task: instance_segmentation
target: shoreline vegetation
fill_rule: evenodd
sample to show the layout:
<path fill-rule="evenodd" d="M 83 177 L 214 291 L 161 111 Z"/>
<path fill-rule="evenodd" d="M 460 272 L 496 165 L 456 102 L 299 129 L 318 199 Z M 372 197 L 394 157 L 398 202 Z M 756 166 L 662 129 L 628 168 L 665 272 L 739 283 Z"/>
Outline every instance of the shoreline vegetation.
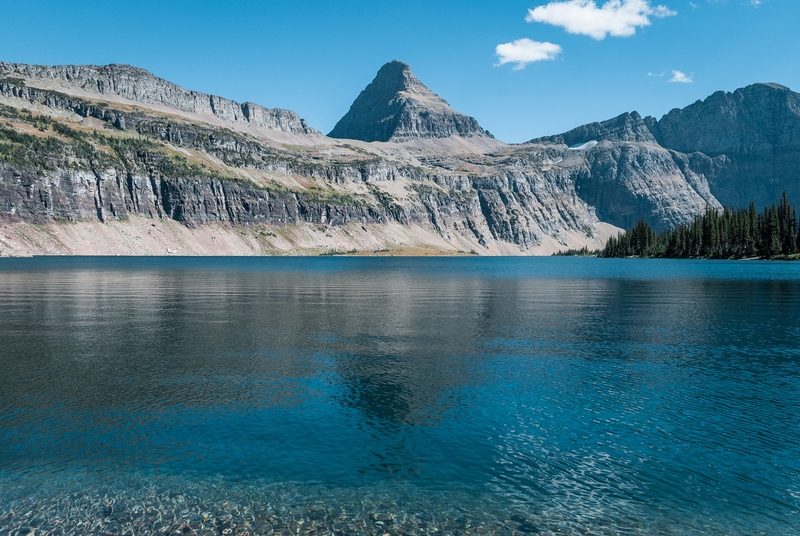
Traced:
<path fill-rule="evenodd" d="M 603 249 L 592 251 L 587 248 L 563 251 L 555 254 L 561 256 L 590 256 L 608 258 L 662 258 L 685 259 L 772 260 L 800 260 L 800 226 L 798 222 L 796 205 L 790 203 L 785 191 L 778 204 L 773 204 L 759 212 L 753 202 L 746 208 L 725 207 L 721 211 L 708 206 L 704 213 L 696 216 L 691 223 L 683 223 L 668 231 L 656 232 L 646 221 L 641 220 L 630 229 L 608 240 Z"/>

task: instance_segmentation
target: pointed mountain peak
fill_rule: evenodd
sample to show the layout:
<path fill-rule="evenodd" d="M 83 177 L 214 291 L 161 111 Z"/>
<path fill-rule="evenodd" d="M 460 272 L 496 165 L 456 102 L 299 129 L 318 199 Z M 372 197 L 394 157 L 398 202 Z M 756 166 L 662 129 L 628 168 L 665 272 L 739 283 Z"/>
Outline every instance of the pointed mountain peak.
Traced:
<path fill-rule="evenodd" d="M 414 75 L 408 64 L 395 60 L 384 65 L 378 72 L 375 78 L 357 98 L 346 115 L 339 121 L 329 135 L 334 138 L 356 139 L 369 142 L 376 141 L 395 141 L 413 138 L 446 138 L 452 136 L 470 137 L 487 135 L 475 119 L 453 110 L 448 103 L 430 90 Z"/>
<path fill-rule="evenodd" d="M 375 90 L 381 90 L 387 93 L 394 93 L 407 92 L 432 97 L 437 96 L 423 84 L 413 73 L 409 65 L 403 62 L 397 60 L 393 60 L 382 67 L 378 72 L 375 78 L 368 88 Z"/>

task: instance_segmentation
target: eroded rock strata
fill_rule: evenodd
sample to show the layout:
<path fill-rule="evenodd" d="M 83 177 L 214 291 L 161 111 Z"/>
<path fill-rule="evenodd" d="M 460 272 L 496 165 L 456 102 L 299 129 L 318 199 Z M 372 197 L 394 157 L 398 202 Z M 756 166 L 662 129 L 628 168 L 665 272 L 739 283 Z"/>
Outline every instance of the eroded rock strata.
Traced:
<path fill-rule="evenodd" d="M 269 109 L 250 102 L 240 103 L 220 97 L 183 89 L 179 86 L 157 77 L 143 69 L 131 66 L 114 64 L 103 66 L 80 65 L 40 66 L 0 62 L 0 72 L 8 76 L 20 76 L 28 80 L 36 80 L 41 87 L 82 91 L 87 95 L 106 97 L 120 97 L 132 102 L 161 105 L 177 110 L 213 116 L 230 123 L 243 123 L 267 129 L 300 134 L 317 134 L 295 112 L 279 109 Z"/>
<path fill-rule="evenodd" d="M 283 247 L 283 252 L 320 252 L 336 249 L 335 234 L 353 250 L 420 248 L 493 254 L 545 254 L 568 247 L 598 246 L 611 234 L 644 218 L 659 230 L 687 221 L 710 205 L 772 202 L 784 190 L 799 198 L 800 118 L 798 95 L 778 85 L 758 84 L 729 94 L 719 93 L 658 120 L 632 113 L 519 145 L 507 145 L 492 138 L 471 118 L 455 111 L 420 82 L 405 63 L 386 64 L 332 132 L 338 139 L 322 136 L 292 112 L 245 104 L 186 90 L 134 67 L 116 65 L 47 67 L 0 63 L 0 220 L 7 229 L 21 225 L 55 225 L 65 222 L 126 222 L 132 217 L 179 222 L 191 230 L 218 224 L 278 236 L 268 229 L 310 228 L 318 238 Z M 13 232 L 0 235 L 0 255 L 21 251 Z M 399 236 L 397 228 L 413 230 Z M 261 253 L 277 252 L 265 245 Z"/>

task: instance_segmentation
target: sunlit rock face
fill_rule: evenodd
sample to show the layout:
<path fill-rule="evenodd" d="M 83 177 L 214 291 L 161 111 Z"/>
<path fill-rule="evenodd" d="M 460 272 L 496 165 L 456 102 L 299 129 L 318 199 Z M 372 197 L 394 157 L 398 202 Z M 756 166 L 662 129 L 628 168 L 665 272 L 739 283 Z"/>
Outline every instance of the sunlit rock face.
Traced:
<path fill-rule="evenodd" d="M 250 102 L 240 103 L 218 96 L 188 90 L 156 76 L 144 69 L 128 65 L 112 64 L 103 66 L 77 65 L 43 66 L 0 62 L 0 72 L 7 76 L 20 76 L 49 83 L 47 89 L 81 89 L 87 93 L 111 97 L 118 97 L 135 102 L 160 105 L 182 111 L 212 116 L 229 123 L 244 124 L 260 128 L 296 134 L 319 134 L 311 128 L 293 111 L 267 108 Z"/>
<path fill-rule="evenodd" d="M 552 144 L 561 148 L 564 157 L 554 165 L 567 171 L 574 182 L 577 194 L 596 210 L 598 218 L 622 228 L 628 228 L 643 218 L 660 231 L 690 220 L 708 206 L 721 207 L 710 191 L 706 178 L 688 169 L 685 156 L 669 150 L 660 145 L 653 133 L 654 118 L 643 118 L 636 112 L 623 114 L 613 119 L 581 126 L 562 134 L 533 140 L 529 144 L 534 146 Z"/>
<path fill-rule="evenodd" d="M 708 207 L 772 204 L 785 190 L 793 200 L 800 199 L 800 96 L 781 85 L 760 83 L 729 93 L 720 92 L 683 109 L 676 109 L 659 120 L 633 112 L 513 146 L 492 138 L 474 119 L 456 111 L 419 81 L 407 64 L 395 61 L 385 64 L 328 137 L 311 128 L 294 112 L 234 101 L 181 88 L 142 69 L 128 66 L 36 66 L 0 62 L 0 224 L 56 225 L 62 222 L 122 223 L 136 218 L 180 224 L 195 231 L 222 225 L 238 230 L 257 229 L 253 247 L 258 253 L 308 250 L 385 250 L 407 247 L 501 255 L 549 254 L 566 248 L 602 247 L 607 238 L 643 219 L 659 231 L 690 221 Z M 32 241 L 22 238 L 16 251 L 45 252 Z M 118 237 L 127 254 L 137 252 L 122 233 Z M 276 230 L 299 235 L 288 240 Z M 217 251 L 212 243 L 197 251 Z M 60 253 L 82 252 L 64 247 Z"/>
<path fill-rule="evenodd" d="M 374 79 L 353 103 L 349 111 L 337 124 L 328 136 L 335 138 L 355 139 L 369 142 L 397 140 L 412 138 L 432 138 L 487 136 L 475 119 L 453 110 L 446 101 L 427 88 L 413 73 L 407 64 L 397 61 L 392 61 L 381 68 Z"/>

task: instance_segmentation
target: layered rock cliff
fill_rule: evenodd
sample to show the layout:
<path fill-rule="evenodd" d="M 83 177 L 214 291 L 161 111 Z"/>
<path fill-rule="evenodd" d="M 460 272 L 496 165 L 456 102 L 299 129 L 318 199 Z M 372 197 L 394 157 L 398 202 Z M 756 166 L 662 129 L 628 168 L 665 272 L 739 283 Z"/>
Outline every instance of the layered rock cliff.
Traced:
<path fill-rule="evenodd" d="M 246 227 L 257 225 L 284 226 L 310 223 L 328 226 L 395 223 L 420 225 L 449 240 L 454 239 L 468 249 L 496 250 L 497 242 L 504 242 L 522 252 L 547 244 L 570 245 L 570 232 L 590 237 L 584 242 L 609 234 L 568 185 L 560 173 L 540 173 L 541 152 L 530 150 L 480 156 L 474 155 L 469 165 L 455 157 L 428 162 L 422 167 L 381 158 L 358 151 L 341 152 L 339 159 L 328 159 L 311 150 L 304 154 L 277 150 L 240 135 L 204 126 L 138 117 L 134 138 L 63 123 L 3 108 L 19 128 L 0 128 L 0 218 L 10 222 L 48 223 L 97 219 L 101 221 L 123 220 L 132 215 L 175 220 L 191 227 L 223 222 Z M 37 126 L 41 130 L 24 132 L 25 125 Z"/>
<path fill-rule="evenodd" d="M 261 128 L 296 134 L 318 134 L 317 130 L 311 129 L 294 111 L 266 108 L 250 102 L 240 103 L 220 97 L 188 90 L 160 78 L 143 69 L 126 65 L 113 64 L 104 66 L 81 65 L 42 66 L 0 62 L 0 77 L 7 80 L 30 81 L 57 89 L 79 89 L 100 96 L 117 96 L 133 102 L 163 105 L 170 108 L 198 114 L 207 114 L 233 124 L 246 124 Z"/>
<path fill-rule="evenodd" d="M 531 145 L 554 144 L 562 148 L 564 156 L 557 166 L 569 172 L 579 196 L 595 208 L 600 219 L 622 228 L 628 228 L 644 217 L 655 229 L 664 230 L 690 220 L 708 206 L 719 208 L 720 204 L 711 193 L 705 177 L 690 170 L 687 156 L 665 148 L 658 143 L 650 128 L 651 118 L 643 119 L 637 112 L 623 114 L 611 120 L 585 125 L 563 134 L 531 141 Z"/>
<path fill-rule="evenodd" d="M 141 70 L 125 68 L 43 68 L 14 65 L 13 70 L 0 78 L 0 100 L 5 103 L 1 114 L 10 121 L 0 129 L 0 219 L 10 222 L 124 221 L 131 216 L 177 221 L 191 227 L 222 223 L 247 228 L 266 225 L 277 228 L 309 224 L 326 226 L 378 226 L 395 224 L 418 227 L 456 250 L 502 253 L 548 252 L 563 247 L 599 244 L 613 229 L 601 222 L 560 172 L 550 173 L 541 169 L 545 151 L 511 148 L 486 136 L 474 121 L 453 111 L 415 79 L 406 68 L 401 68 L 402 87 L 418 101 L 429 99 L 428 110 L 440 109 L 444 113 L 433 122 L 405 123 L 412 106 L 406 106 L 397 126 L 447 142 L 447 150 L 400 145 L 395 149 L 352 140 L 341 142 L 320 136 L 314 145 L 281 145 L 247 132 L 223 128 L 199 115 L 188 117 L 180 112 L 208 112 L 198 94 L 167 84 L 161 96 L 154 87 L 162 82 Z M 485 151 L 463 141 L 467 135 L 487 140 Z M 134 106 L 130 103 L 159 101 L 160 108 Z M 125 102 L 109 99 L 108 94 L 125 96 Z M 58 78 L 60 91 L 53 89 L 52 78 Z M 239 120 L 225 116 L 229 125 Z"/>
<path fill-rule="evenodd" d="M 176 222 L 194 236 L 209 235 L 204 229 L 215 229 L 228 243 L 195 245 L 193 252 L 242 252 L 229 242 L 249 235 L 255 252 L 398 249 L 420 247 L 487 254 L 545 254 L 570 247 L 599 247 L 609 235 L 644 218 L 659 230 L 690 220 L 710 205 L 774 202 L 783 190 L 800 199 L 800 139 L 798 95 L 778 85 L 755 85 L 729 94 L 719 93 L 659 120 L 630 113 L 520 145 L 506 145 L 488 136 L 473 119 L 456 112 L 429 90 L 399 61 L 385 65 L 331 134 L 347 139 L 331 139 L 309 128 L 296 114 L 188 91 L 137 68 L 116 65 L 44 67 L 0 63 L 0 226 L 36 225 L 37 239 L 30 238 L 32 230 L 0 233 L 0 256 L 10 251 L 51 251 L 21 248 L 19 241 L 46 241 L 60 233 L 47 227 L 65 222 L 95 223 L 109 236 L 142 226 L 137 221 Z M 126 241 L 125 253 L 153 252 Z M 56 252 L 81 252 L 83 246 L 65 246 Z M 91 252 L 113 251 L 99 244 Z"/>

